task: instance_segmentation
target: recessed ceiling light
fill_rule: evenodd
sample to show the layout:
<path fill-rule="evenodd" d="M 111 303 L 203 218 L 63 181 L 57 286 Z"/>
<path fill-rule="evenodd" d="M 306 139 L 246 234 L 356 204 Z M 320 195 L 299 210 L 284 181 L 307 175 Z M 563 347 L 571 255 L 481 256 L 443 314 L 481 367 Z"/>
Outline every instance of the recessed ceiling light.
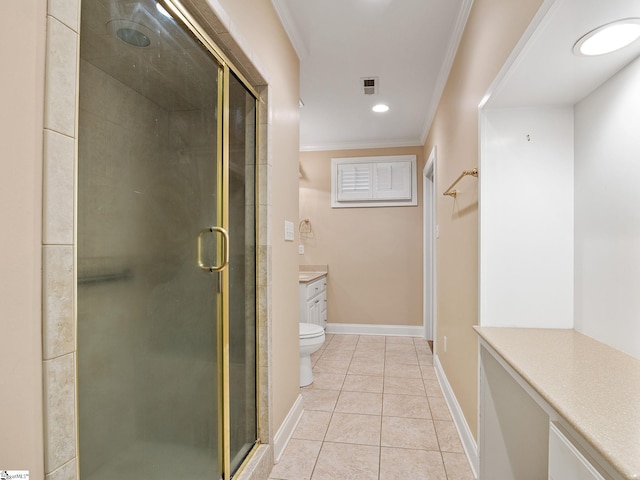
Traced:
<path fill-rule="evenodd" d="M 388 111 L 389 110 L 389 106 L 385 104 L 378 104 L 373 107 L 372 108 L 373 111 L 377 113 L 383 113 Z"/>
<path fill-rule="evenodd" d="M 579 39 L 574 46 L 573 50 L 576 55 L 593 56 L 605 54 L 618 50 L 632 43 L 640 37 L 640 18 L 629 18 L 609 23 L 593 30 Z"/>

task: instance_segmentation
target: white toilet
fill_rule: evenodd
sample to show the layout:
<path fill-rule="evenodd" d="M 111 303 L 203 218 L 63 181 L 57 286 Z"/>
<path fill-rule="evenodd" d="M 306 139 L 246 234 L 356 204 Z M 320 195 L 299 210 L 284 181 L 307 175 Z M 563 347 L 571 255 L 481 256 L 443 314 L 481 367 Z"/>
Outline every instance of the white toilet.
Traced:
<path fill-rule="evenodd" d="M 313 383 L 313 376 L 310 355 L 318 350 L 323 344 L 325 340 L 325 336 L 324 329 L 318 325 L 307 323 L 299 323 L 300 354 L 300 386 L 303 387 Z"/>

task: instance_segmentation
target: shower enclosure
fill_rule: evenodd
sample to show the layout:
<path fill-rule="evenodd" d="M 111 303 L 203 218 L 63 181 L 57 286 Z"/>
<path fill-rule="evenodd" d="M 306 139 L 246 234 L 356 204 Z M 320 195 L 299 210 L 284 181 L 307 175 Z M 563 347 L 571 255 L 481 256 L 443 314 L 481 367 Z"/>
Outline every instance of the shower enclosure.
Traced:
<path fill-rule="evenodd" d="M 255 223 L 256 95 L 216 52 L 209 39 L 171 4 L 153 1 L 82 0 L 78 124 L 77 240 L 78 418 L 80 473 L 82 480 L 123 479 L 230 479 L 257 442 L 256 365 L 256 238 Z"/>

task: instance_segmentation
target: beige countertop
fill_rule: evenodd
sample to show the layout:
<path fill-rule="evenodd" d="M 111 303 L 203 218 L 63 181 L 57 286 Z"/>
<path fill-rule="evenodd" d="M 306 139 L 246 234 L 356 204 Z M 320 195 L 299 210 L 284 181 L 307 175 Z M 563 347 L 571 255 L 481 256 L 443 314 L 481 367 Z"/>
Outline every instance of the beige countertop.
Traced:
<path fill-rule="evenodd" d="M 308 283 L 318 279 L 328 274 L 328 265 L 299 265 L 299 283 Z"/>
<path fill-rule="evenodd" d="M 327 275 L 327 273 L 325 272 L 299 272 L 299 283 L 308 283 Z"/>
<path fill-rule="evenodd" d="M 626 479 L 640 479 L 640 360 L 573 330 L 488 327 L 474 327 L 480 337 L 500 355 L 532 388 Z"/>

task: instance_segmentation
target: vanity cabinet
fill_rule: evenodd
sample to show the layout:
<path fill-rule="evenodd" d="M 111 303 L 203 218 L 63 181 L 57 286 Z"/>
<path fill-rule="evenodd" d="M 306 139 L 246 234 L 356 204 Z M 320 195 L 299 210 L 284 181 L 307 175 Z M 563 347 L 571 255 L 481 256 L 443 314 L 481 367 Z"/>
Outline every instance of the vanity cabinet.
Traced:
<path fill-rule="evenodd" d="M 640 403 L 640 364 L 639 360 L 571 329 L 544 329 L 475 327 L 479 337 L 479 430 L 478 434 L 479 480 L 632 480 L 640 478 L 640 461 L 637 434 L 640 430 L 640 412 L 637 407 Z"/>
<path fill-rule="evenodd" d="M 327 281 L 326 275 L 309 282 L 299 284 L 299 298 L 300 322 L 316 324 L 326 329 L 327 322 L 327 302 L 326 289 Z"/>

